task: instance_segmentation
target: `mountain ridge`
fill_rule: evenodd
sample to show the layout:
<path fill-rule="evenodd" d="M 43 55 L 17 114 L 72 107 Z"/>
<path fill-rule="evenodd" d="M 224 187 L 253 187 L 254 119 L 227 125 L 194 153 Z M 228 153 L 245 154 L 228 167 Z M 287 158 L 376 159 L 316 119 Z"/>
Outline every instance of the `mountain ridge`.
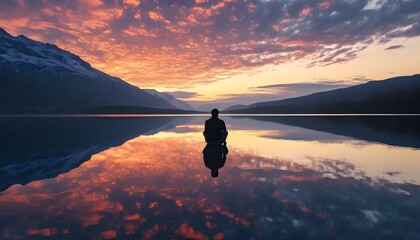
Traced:
<path fill-rule="evenodd" d="M 197 110 L 194 108 L 189 104 L 183 101 L 178 99 L 172 95 L 168 94 L 169 93 L 160 92 L 154 89 L 143 89 L 143 90 L 151 95 L 158 97 L 169 103 L 175 107 L 179 109 L 194 111 Z"/>
<path fill-rule="evenodd" d="M 88 112 L 93 108 L 124 106 L 129 107 L 165 109 L 178 110 L 172 104 L 159 97 L 150 94 L 145 91 L 126 82 L 119 78 L 113 77 L 94 68 L 80 57 L 53 44 L 36 41 L 21 35 L 14 37 L 0 27 L 0 113 L 16 112 L 16 109 L 38 109 L 38 112 L 51 112 L 55 109 L 68 110 L 72 112 L 79 108 L 82 112 Z"/>
<path fill-rule="evenodd" d="M 363 84 L 322 92 L 315 93 L 304 96 L 274 101 L 260 102 L 248 105 L 238 109 L 233 106 L 225 109 L 224 112 L 233 113 L 420 113 L 420 109 L 415 102 L 420 101 L 420 74 L 416 74 L 411 76 L 400 76 L 378 81 L 371 81 Z"/>

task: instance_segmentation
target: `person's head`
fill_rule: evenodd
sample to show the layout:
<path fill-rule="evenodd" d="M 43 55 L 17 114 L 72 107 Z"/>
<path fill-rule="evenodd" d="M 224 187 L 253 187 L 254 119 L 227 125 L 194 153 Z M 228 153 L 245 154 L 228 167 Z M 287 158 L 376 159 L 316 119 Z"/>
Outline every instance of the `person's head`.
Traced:
<path fill-rule="evenodd" d="M 218 169 L 211 169 L 211 176 L 214 178 L 218 177 L 219 174 Z"/>
<path fill-rule="evenodd" d="M 217 117 L 219 113 L 219 110 L 217 109 L 213 109 L 211 112 L 212 117 Z"/>

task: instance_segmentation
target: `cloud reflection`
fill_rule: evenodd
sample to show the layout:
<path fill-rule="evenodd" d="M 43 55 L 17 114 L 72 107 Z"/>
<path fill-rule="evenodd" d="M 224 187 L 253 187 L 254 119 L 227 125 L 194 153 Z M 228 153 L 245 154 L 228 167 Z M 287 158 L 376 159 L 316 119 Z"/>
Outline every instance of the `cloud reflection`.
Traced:
<path fill-rule="evenodd" d="M 420 193 L 419 187 L 411 184 L 396 184 L 385 181 L 375 181 L 359 172 L 353 164 L 340 161 L 326 161 L 323 169 L 314 170 L 286 160 L 262 157 L 254 153 L 233 148 L 219 178 L 213 180 L 204 166 L 201 152 L 204 142 L 176 137 L 161 138 L 152 136 L 137 138 L 93 156 L 91 160 L 70 172 L 52 179 L 29 183 L 25 186 L 13 186 L 0 195 L 0 232 L 3 238 L 48 236 L 54 239 L 91 237 L 100 239 L 137 237 L 159 239 L 171 237 L 208 239 L 235 239 L 255 236 L 262 239 L 283 238 L 329 238 L 354 236 L 354 229 L 358 229 L 359 238 L 372 237 L 373 230 L 377 239 L 386 238 L 390 223 L 393 227 L 393 235 L 402 237 L 411 238 L 416 236 L 419 209 L 412 206 Z M 358 178 L 354 178 L 355 173 L 360 173 Z"/>

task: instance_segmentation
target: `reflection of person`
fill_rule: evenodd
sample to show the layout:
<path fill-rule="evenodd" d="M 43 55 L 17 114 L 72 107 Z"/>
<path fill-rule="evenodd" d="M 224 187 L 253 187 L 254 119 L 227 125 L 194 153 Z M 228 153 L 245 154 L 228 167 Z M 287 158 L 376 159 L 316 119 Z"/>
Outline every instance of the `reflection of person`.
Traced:
<path fill-rule="evenodd" d="M 228 135 L 228 131 L 226 130 L 226 126 L 223 120 L 219 119 L 218 116 L 219 112 L 218 109 L 213 109 L 211 112 L 212 116 L 210 119 L 206 120 L 205 125 L 205 129 L 203 133 L 206 141 L 209 144 L 222 144 L 226 145 L 226 139 Z"/>
<path fill-rule="evenodd" d="M 228 153 L 228 149 L 226 145 L 216 144 L 207 144 L 205 148 L 203 150 L 203 155 L 205 166 L 211 170 L 211 176 L 213 177 L 217 177 L 219 173 L 218 170 L 223 167 L 226 161 L 226 156 Z"/>

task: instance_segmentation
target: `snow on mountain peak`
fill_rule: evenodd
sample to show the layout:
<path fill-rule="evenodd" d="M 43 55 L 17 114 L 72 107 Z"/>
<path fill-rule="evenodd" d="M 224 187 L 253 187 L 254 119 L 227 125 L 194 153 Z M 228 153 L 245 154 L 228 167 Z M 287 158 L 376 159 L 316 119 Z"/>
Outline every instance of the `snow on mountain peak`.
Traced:
<path fill-rule="evenodd" d="M 70 73 L 97 79 L 113 82 L 115 82 L 115 78 L 112 77 L 95 69 L 93 69 L 89 63 L 83 60 L 77 55 L 59 48 L 56 45 L 48 43 L 44 43 L 32 40 L 23 35 L 15 37 L 9 34 L 3 29 L 0 28 L 0 62 L 9 62 L 15 64 L 29 64 L 38 67 L 43 70 L 45 69 L 54 70 L 61 72 L 64 70 Z"/>
<path fill-rule="evenodd" d="M 179 102 L 173 97 L 159 93 L 151 94 L 118 78 L 109 75 L 91 67 L 89 63 L 83 60 L 79 56 L 60 48 L 54 44 L 44 43 L 30 39 L 23 35 L 15 36 L 8 34 L 5 30 L 0 28 L 0 79 L 2 83 L 0 90 L 0 106 L 5 111 L 16 111 L 16 105 L 22 111 L 31 111 L 35 105 L 37 111 L 53 111 L 58 109 L 62 110 L 77 111 L 81 109 L 89 111 L 93 109 L 104 107 L 116 108 L 121 111 L 127 111 L 133 107 L 164 109 L 178 109 L 174 105 L 179 105 L 183 108 L 190 108 L 185 103 Z"/>

